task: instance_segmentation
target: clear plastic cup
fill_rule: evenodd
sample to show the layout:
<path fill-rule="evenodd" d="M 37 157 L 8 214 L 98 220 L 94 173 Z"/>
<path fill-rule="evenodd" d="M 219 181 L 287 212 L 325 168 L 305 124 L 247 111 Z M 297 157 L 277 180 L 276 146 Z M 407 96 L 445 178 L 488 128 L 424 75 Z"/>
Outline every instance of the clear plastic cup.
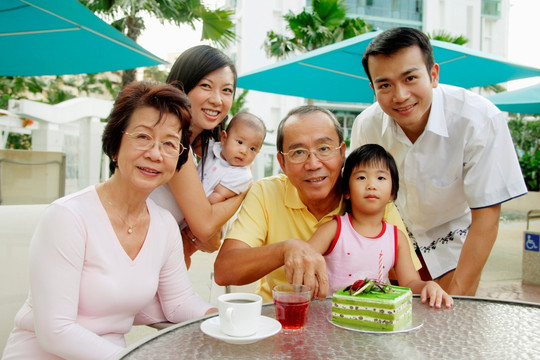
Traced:
<path fill-rule="evenodd" d="M 283 332 L 295 332 L 301 330 L 304 326 L 307 320 L 309 311 L 309 306 L 311 299 L 311 288 L 305 285 L 291 284 L 281 284 L 274 287 L 272 291 L 276 315 L 276 319 L 281 323 Z"/>

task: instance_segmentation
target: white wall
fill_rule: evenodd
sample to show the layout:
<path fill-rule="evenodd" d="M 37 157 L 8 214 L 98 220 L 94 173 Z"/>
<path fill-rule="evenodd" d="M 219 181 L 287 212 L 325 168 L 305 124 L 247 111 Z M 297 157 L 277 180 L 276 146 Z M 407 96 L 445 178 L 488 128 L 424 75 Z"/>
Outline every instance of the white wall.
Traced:
<path fill-rule="evenodd" d="M 282 17 L 289 11 L 296 13 L 300 12 L 305 4 L 303 0 L 268 0 L 264 1 L 238 0 L 237 5 L 237 33 L 240 38 L 240 42 L 231 52 L 236 61 L 237 70 L 240 75 L 277 62 L 277 60 L 267 58 L 263 45 L 267 32 L 271 29 L 278 33 L 285 33 L 286 25 Z M 269 130 L 275 130 L 279 122 L 289 110 L 304 103 L 304 98 L 289 97 L 250 90 L 247 97 L 249 111 L 257 115 L 263 119 Z M 269 133 L 265 141 L 275 143 L 275 133 Z"/>
<path fill-rule="evenodd" d="M 423 31 L 430 33 L 443 29 L 454 35 L 463 35 L 469 40 L 466 46 L 475 49 L 488 52 L 503 57 L 507 57 L 508 53 L 509 9 L 510 4 L 508 0 L 501 0 L 501 17 L 498 19 L 482 18 L 481 13 L 481 6 L 482 0 L 424 0 L 424 6 Z"/>
<path fill-rule="evenodd" d="M 501 0 L 501 19 L 481 19 L 481 6 L 482 0 L 424 0 L 423 26 L 425 33 L 443 29 L 454 35 L 465 35 L 469 40 L 468 47 L 489 52 L 504 57 L 508 55 L 509 0 Z M 305 0 L 266 0 L 262 1 L 244 0 L 232 1 L 225 1 L 224 6 L 231 8 L 236 2 L 236 12 L 237 30 L 240 40 L 237 45 L 229 51 L 235 59 L 239 75 L 246 73 L 277 62 L 277 60 L 267 58 L 263 46 L 267 31 L 271 29 L 278 33 L 286 33 L 286 24 L 282 16 L 290 11 L 296 14 L 302 10 L 306 4 Z M 247 99 L 247 106 L 249 110 L 262 118 L 270 130 L 275 129 L 280 121 L 291 108 L 305 103 L 305 99 L 301 98 L 270 94 L 250 90 Z M 273 141 L 272 134 L 266 141 Z"/>
<path fill-rule="evenodd" d="M 481 19 L 481 6 L 482 0 L 423 0 L 423 26 L 425 33 L 443 29 L 454 35 L 465 35 L 469 40 L 467 47 L 494 53 L 499 56 L 507 57 L 508 47 L 509 0 L 501 0 L 501 19 Z M 265 0 L 261 1 L 251 0 L 225 0 L 223 6 L 231 8 L 236 4 L 236 15 L 237 33 L 240 39 L 238 43 L 227 51 L 236 62 L 239 76 L 277 62 L 279 60 L 267 58 L 263 45 L 267 32 L 271 29 L 278 33 L 283 34 L 287 31 L 283 15 L 291 11 L 295 14 L 300 13 L 306 4 L 306 0 Z M 279 122 L 291 108 L 307 103 L 305 99 L 296 97 L 278 95 L 250 90 L 247 97 L 247 106 L 250 111 L 263 119 L 270 131 L 276 130 Z M 266 142 L 275 143 L 276 132 L 267 134 Z M 262 168 L 265 164 L 257 164 L 262 160 L 258 159 L 255 167 Z"/>
<path fill-rule="evenodd" d="M 100 119 L 108 117 L 113 105 L 113 101 L 94 98 L 78 97 L 58 104 L 52 105 L 30 100 L 9 100 L 9 110 L 17 115 L 37 121 L 40 125 L 37 129 L 32 131 L 32 150 L 63 152 L 67 154 L 67 167 L 75 167 L 77 176 L 75 185 L 70 183 L 68 175 L 66 190 L 67 194 L 97 183 L 102 180 L 101 168 L 102 162 L 101 138 L 105 125 Z M 78 141 L 73 148 L 66 138 L 68 134 Z"/>

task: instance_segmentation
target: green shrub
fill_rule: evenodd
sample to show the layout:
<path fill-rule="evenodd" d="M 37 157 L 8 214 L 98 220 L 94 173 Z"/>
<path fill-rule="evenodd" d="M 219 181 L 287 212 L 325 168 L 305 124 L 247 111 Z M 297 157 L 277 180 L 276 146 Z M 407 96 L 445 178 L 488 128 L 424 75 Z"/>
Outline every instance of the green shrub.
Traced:
<path fill-rule="evenodd" d="M 540 191 L 540 150 L 536 150 L 534 154 L 532 155 L 527 152 L 522 155 L 519 159 L 519 161 L 526 184 L 529 191 Z"/>
<path fill-rule="evenodd" d="M 9 133 L 8 136 L 5 146 L 6 149 L 29 150 L 31 150 L 31 134 Z"/>
<path fill-rule="evenodd" d="M 528 189 L 530 191 L 540 191 L 540 120 L 526 120 L 521 117 L 517 117 L 510 120 L 508 124 L 516 150 L 518 154 L 520 166 Z"/>
<path fill-rule="evenodd" d="M 515 147 L 518 153 L 528 152 L 533 155 L 540 147 L 540 120 L 526 120 L 521 117 L 517 117 L 510 120 L 508 124 Z"/>

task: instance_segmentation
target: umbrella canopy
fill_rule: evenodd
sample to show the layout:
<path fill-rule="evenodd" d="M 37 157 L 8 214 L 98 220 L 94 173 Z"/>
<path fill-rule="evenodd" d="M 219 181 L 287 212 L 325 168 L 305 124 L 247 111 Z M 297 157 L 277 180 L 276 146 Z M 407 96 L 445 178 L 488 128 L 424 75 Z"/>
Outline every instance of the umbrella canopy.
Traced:
<path fill-rule="evenodd" d="M 131 69 L 143 66 L 153 66 L 165 62 L 144 49 L 96 16 L 89 10 L 75 0 L 1 0 L 0 6 L 0 76 L 27 76 L 93 73 L 108 71 Z"/>
<path fill-rule="evenodd" d="M 490 100 L 503 111 L 525 114 L 540 114 L 540 83 L 535 85 L 512 91 L 503 92 L 489 96 L 488 99 Z"/>
<path fill-rule="evenodd" d="M 368 44 L 380 31 L 368 33 L 291 58 L 240 76 L 238 80 L 238 87 L 242 88 L 293 96 L 330 101 L 370 103 L 374 102 L 374 95 L 361 63 L 362 56 Z M 490 85 L 511 80 L 540 75 L 540 70 L 512 63 L 497 57 L 454 44 L 432 40 L 435 60 L 440 66 L 440 82 L 467 88 Z"/>

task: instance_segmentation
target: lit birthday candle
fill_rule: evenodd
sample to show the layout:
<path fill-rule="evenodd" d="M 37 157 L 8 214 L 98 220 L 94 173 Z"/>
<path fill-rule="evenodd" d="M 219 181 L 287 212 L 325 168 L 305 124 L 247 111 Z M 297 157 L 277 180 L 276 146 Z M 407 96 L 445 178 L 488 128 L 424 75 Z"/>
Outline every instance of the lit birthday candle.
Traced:
<path fill-rule="evenodd" d="M 379 254 L 379 261 L 378 278 L 378 282 L 381 283 L 382 283 L 383 279 L 383 256 L 382 249 L 381 252 Z"/>

